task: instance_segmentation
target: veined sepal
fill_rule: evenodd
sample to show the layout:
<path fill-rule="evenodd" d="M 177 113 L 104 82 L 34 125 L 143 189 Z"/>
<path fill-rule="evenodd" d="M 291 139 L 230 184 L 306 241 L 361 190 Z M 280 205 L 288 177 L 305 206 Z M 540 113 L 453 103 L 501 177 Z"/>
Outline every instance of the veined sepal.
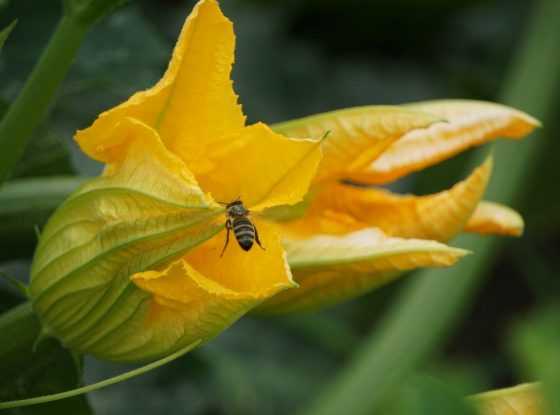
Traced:
<path fill-rule="evenodd" d="M 209 200 L 202 193 L 193 195 L 193 188 L 186 189 L 184 203 L 180 203 L 180 196 L 177 191 L 167 197 L 163 191 L 144 191 L 109 174 L 88 182 L 66 200 L 53 215 L 42 232 L 32 266 L 29 292 L 33 307 L 42 324 L 44 332 L 58 338 L 67 348 L 82 353 L 89 353 L 101 358 L 119 361 L 140 361 L 164 356 L 200 339 L 184 338 L 176 334 L 170 343 L 168 327 L 147 324 L 152 295 L 138 287 L 130 278 L 135 273 L 162 268 L 223 230 L 222 208 Z M 216 333 L 205 333 L 209 337 Z"/>

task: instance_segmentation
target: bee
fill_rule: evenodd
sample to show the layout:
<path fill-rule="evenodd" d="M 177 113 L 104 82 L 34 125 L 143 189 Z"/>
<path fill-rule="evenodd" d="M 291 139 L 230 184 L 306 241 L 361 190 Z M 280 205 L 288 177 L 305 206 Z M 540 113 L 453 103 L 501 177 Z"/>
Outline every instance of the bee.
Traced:
<path fill-rule="evenodd" d="M 221 253 L 220 258 L 224 254 L 229 242 L 230 232 L 232 230 L 239 245 L 244 251 L 248 251 L 251 249 L 255 241 L 263 250 L 265 249 L 260 242 L 257 229 L 250 219 L 249 216 L 250 212 L 246 209 L 241 200 L 236 200 L 226 204 L 226 215 L 227 217 L 225 226 L 227 231 L 225 244 Z"/>

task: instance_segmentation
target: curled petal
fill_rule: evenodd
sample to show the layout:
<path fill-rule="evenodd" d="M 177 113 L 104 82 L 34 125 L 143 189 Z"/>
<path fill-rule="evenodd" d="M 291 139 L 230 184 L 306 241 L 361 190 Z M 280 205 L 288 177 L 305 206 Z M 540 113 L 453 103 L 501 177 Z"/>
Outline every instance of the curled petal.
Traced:
<path fill-rule="evenodd" d="M 182 205 L 194 204 L 199 205 L 207 205 L 213 203 L 204 194 L 190 171 L 182 160 L 165 147 L 157 131 L 142 122 L 132 118 L 124 118 L 116 124 L 109 133 L 110 140 L 106 142 L 98 142 L 78 132 L 77 139 L 80 146 L 86 153 L 95 153 L 101 156 L 107 165 L 102 177 L 89 183 L 82 191 L 90 191 L 96 188 L 122 188 L 133 189 L 149 195 Z"/>
<path fill-rule="evenodd" d="M 445 241 L 461 232 L 484 194 L 492 168 L 492 161 L 490 157 L 483 165 L 478 168 L 466 179 L 446 191 L 426 196 L 398 195 L 382 189 L 364 188 L 341 184 L 330 184 L 324 187 L 303 218 L 295 221 L 281 223 L 282 231 L 292 238 L 305 237 L 318 233 L 341 234 L 366 227 L 377 227 L 388 235 L 406 238 L 415 238 Z"/>
<path fill-rule="evenodd" d="M 233 89 L 230 74 L 234 56 L 234 46 L 235 40 L 232 24 L 221 12 L 216 0 L 202 0 L 194 8 L 184 25 L 168 68 L 161 80 L 152 88 L 135 94 L 125 102 L 112 109 L 101 114 L 92 126 L 79 132 L 77 138 L 85 152 L 91 157 L 103 162 L 107 162 L 106 153 L 99 150 L 106 146 L 112 146 L 115 138 L 112 133 L 115 126 L 123 119 L 128 117 L 136 119 L 157 130 L 166 146 L 181 155 L 190 148 L 189 144 L 196 142 L 201 143 L 243 127 L 245 120 Z M 84 145 L 87 141 L 96 145 Z M 188 148 L 182 147 L 185 142 Z"/>
<path fill-rule="evenodd" d="M 273 125 L 274 130 L 291 137 L 310 138 L 319 138 L 328 133 L 323 146 L 324 156 L 317 174 L 315 181 L 327 179 L 340 179 L 347 178 L 351 172 L 363 170 L 392 144 L 408 132 L 415 129 L 424 128 L 443 119 L 438 116 L 402 107 L 380 106 L 367 106 L 329 112 Z"/>
<path fill-rule="evenodd" d="M 467 252 L 463 250 L 456 249 L 434 241 L 392 238 L 375 229 L 365 229 L 342 236 L 333 236 L 323 235 L 301 240 L 288 240 L 284 242 L 288 256 L 288 261 L 299 287 L 276 295 L 261 306 L 257 311 L 265 313 L 279 313 L 315 309 L 340 302 L 360 295 L 397 277 L 400 271 L 424 267 L 443 267 L 452 265 Z"/>
<path fill-rule="evenodd" d="M 412 172 L 417 171 L 451 157 L 471 147 L 480 145 L 500 137 L 519 139 L 530 133 L 536 127 L 540 125 L 537 120 L 522 112 L 502 105 L 486 102 L 462 100 L 443 100 L 409 105 L 405 107 L 415 110 L 428 112 L 447 119 L 447 123 L 439 123 L 422 130 L 412 131 L 389 147 L 382 155 L 361 172 L 356 172 L 351 178 L 365 183 L 378 184 L 393 181 Z"/>
<path fill-rule="evenodd" d="M 521 236 L 524 229 L 524 221 L 520 214 L 514 210 L 506 206 L 496 203 L 485 201 L 481 201 L 465 227 L 465 231 L 474 233 L 495 235 L 512 236 Z"/>
<path fill-rule="evenodd" d="M 272 228 L 265 223 L 258 222 L 257 224 L 264 250 L 257 246 L 246 252 L 241 250 L 235 240 L 231 240 L 223 257 L 219 257 L 225 240 L 221 237 L 211 239 L 189 254 L 160 271 L 149 271 L 136 274 L 131 278 L 139 288 L 150 295 L 149 309 L 143 320 L 143 330 L 137 331 L 133 324 L 126 333 L 122 332 L 117 335 L 132 338 L 127 343 L 139 344 L 144 341 L 146 350 L 154 348 L 153 344 L 157 344 L 157 348 L 166 350 L 179 348 L 196 340 L 206 341 L 230 325 L 249 310 L 280 291 L 294 286 L 289 268 L 286 263 L 284 250 Z M 139 348 L 136 356 L 124 343 L 123 346 L 112 346 L 112 353 L 138 359 L 143 350 Z M 108 345 L 116 342 L 108 340 Z"/>
<path fill-rule="evenodd" d="M 538 385 L 539 384 L 524 384 L 509 388 L 491 391 L 472 396 L 470 399 L 477 407 L 481 415 L 540 415 L 545 413 L 543 397 Z"/>
<path fill-rule="evenodd" d="M 243 129 L 239 132 L 224 138 L 207 147 L 204 158 L 192 159 L 189 164 L 197 173 L 197 178 L 204 189 L 210 191 L 216 200 L 223 202 L 230 202 L 240 198 L 252 211 L 259 211 L 267 207 L 278 205 L 292 205 L 302 200 L 314 176 L 321 157 L 321 140 L 302 140 L 288 138 L 274 132 L 266 125 L 259 123 Z"/>
<path fill-rule="evenodd" d="M 235 38 L 232 22 L 223 15 L 216 0 L 202 0 L 195 7 L 185 24 L 173 53 L 173 57 L 168 70 L 160 83 L 169 78 L 171 89 L 156 121 L 156 128 L 160 129 L 162 137 L 168 146 L 182 157 L 186 157 L 191 150 L 193 143 L 203 143 L 242 128 L 246 122 L 241 107 L 237 102 L 238 97 L 234 91 L 230 74 L 234 60 Z"/>
<path fill-rule="evenodd" d="M 261 301 L 265 298 L 282 289 L 289 288 L 295 286 L 290 269 L 286 261 L 286 254 L 275 228 L 271 224 L 254 217 L 252 221 L 257 231 L 262 247 L 255 242 L 252 248 L 248 251 L 243 251 L 237 243 L 233 230 L 230 234 L 230 239 L 222 256 L 220 256 L 226 244 L 227 232 L 222 232 L 219 236 L 208 241 L 186 256 L 186 260 L 201 273 L 225 287 Z"/>

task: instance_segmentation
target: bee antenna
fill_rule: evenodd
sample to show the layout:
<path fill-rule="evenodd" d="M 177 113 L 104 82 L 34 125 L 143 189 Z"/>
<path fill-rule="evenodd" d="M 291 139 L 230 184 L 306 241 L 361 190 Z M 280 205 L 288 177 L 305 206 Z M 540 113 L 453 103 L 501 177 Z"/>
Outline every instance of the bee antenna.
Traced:
<path fill-rule="evenodd" d="M 217 201 L 216 202 L 218 203 L 225 206 L 229 205 L 229 204 L 233 202 L 227 202 Z M 238 196 L 232 201 L 234 202 L 236 201 L 240 201 L 242 197 Z"/>

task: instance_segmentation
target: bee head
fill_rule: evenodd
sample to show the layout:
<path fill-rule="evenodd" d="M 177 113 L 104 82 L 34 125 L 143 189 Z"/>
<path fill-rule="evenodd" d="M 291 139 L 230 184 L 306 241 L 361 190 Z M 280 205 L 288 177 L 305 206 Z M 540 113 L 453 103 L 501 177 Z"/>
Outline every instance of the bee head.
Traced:
<path fill-rule="evenodd" d="M 229 216 L 245 216 L 249 213 L 248 211 L 243 204 L 244 203 L 240 200 L 238 199 L 232 202 L 231 202 L 226 205 L 226 209 Z"/>

